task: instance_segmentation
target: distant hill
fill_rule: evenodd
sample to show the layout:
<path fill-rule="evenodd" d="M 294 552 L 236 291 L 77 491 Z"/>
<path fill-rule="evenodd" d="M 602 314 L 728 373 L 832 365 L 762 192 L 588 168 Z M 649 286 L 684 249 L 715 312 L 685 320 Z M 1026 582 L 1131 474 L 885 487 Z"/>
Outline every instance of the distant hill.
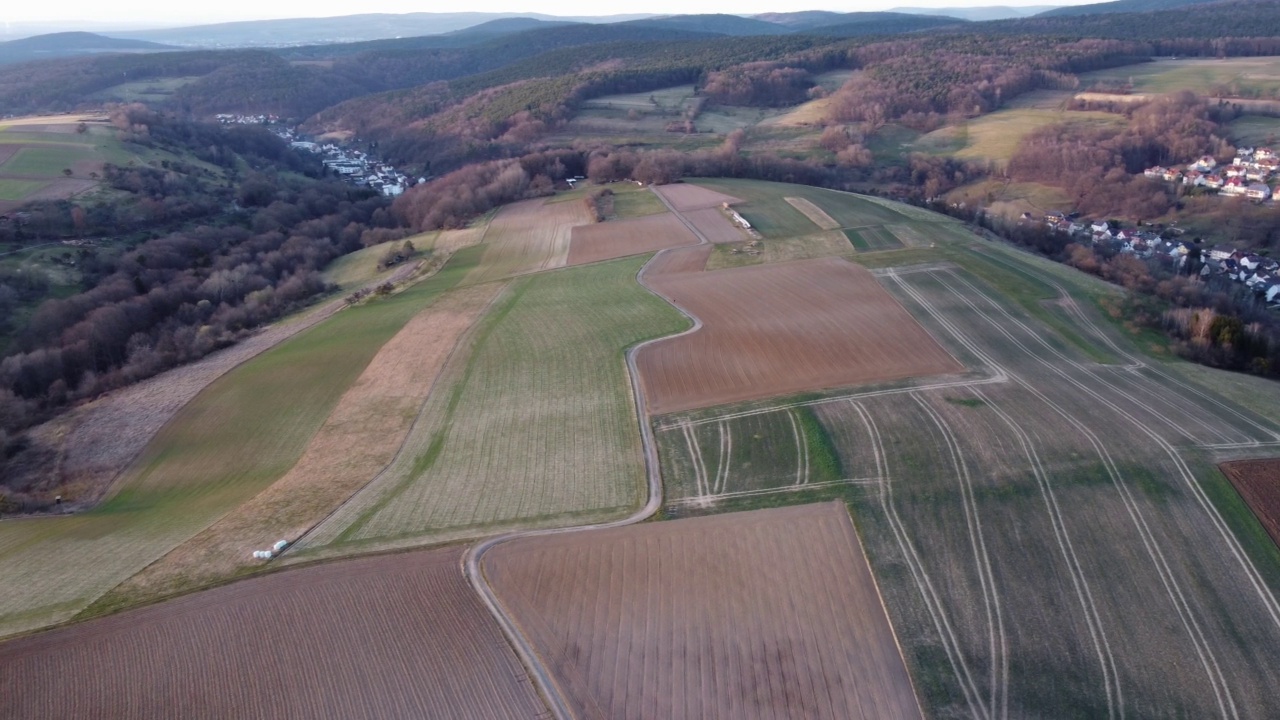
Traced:
<path fill-rule="evenodd" d="M 1116 0 L 1112 2 L 1098 3 L 1060 7 L 1040 13 L 1037 17 L 1063 17 L 1102 14 L 1150 12 L 1168 10 L 1191 5 L 1207 4 L 1218 0 Z"/>
<path fill-rule="evenodd" d="M 906 14 L 951 17 L 975 22 L 1029 17 L 1052 10 L 1059 7 L 1054 5 L 1039 5 L 1037 6 L 986 6 L 964 7 L 906 7 L 892 8 L 889 12 Z"/>
<path fill-rule="evenodd" d="M 489 21 L 463 29 L 445 34 L 451 37 L 482 37 L 487 38 L 527 31 L 581 24 L 572 21 L 548 20 L 526 17 L 515 17 L 513 18 L 503 18 Z"/>
<path fill-rule="evenodd" d="M 755 19 L 783 26 L 795 30 L 804 30 L 804 29 L 843 22 L 847 14 L 828 11 L 799 11 L 786 13 L 766 13 L 753 16 Z"/>
<path fill-rule="evenodd" d="M 680 15 L 631 21 L 624 24 L 636 27 L 659 28 L 686 31 L 711 33 L 734 36 L 753 36 L 783 34 L 790 32 L 790 28 L 757 19 L 725 14 L 704 14 L 702 15 Z"/>
<path fill-rule="evenodd" d="M 1228 0 L 1211 2 L 1193 2 L 1156 11 L 1094 12 L 1081 15 L 1038 15 L 1033 17 L 971 24 L 966 31 L 987 34 L 1033 34 L 1152 41 L 1183 39 L 1205 40 L 1228 38 L 1268 38 L 1280 36 L 1280 4 L 1274 0 Z M 1197 46 L 1183 46 L 1165 44 L 1157 53 L 1193 54 L 1206 52 Z"/>
<path fill-rule="evenodd" d="M 176 49 L 171 46 L 145 41 L 113 38 L 86 32 L 62 32 L 31 37 L 0 43 L 0 64 L 16 63 L 37 60 L 106 53 L 151 52 Z"/>
<path fill-rule="evenodd" d="M 952 17 L 944 17 L 891 12 L 846 13 L 844 21 L 805 29 L 800 32 L 841 37 L 850 37 L 874 35 L 889 35 L 914 32 L 944 27 L 963 27 L 967 21 Z"/>
<path fill-rule="evenodd" d="M 188 47 L 280 47 L 335 43 L 345 43 L 452 33 L 496 20 L 522 18 L 556 23 L 575 22 L 603 23 L 625 21 L 651 17 L 645 13 L 596 17 L 557 17 L 532 13 L 483 13 L 479 12 L 425 13 L 365 14 L 323 18 L 301 18 L 236 22 L 112 34 L 117 37 L 155 41 Z"/>

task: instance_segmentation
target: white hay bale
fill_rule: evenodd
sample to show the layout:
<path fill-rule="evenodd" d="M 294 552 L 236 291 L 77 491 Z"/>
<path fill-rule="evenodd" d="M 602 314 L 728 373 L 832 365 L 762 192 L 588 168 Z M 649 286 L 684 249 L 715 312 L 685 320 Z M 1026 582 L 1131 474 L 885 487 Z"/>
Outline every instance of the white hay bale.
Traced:
<path fill-rule="evenodd" d="M 287 547 L 288 543 L 286 540 L 280 540 L 274 544 L 273 549 L 274 552 L 278 553 Z"/>

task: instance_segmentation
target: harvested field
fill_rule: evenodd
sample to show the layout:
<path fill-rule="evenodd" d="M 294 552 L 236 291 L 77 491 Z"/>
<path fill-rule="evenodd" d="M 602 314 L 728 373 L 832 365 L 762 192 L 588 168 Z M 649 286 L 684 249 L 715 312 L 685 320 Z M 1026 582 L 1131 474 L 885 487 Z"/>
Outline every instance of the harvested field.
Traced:
<path fill-rule="evenodd" d="M 699 185 L 680 183 L 671 185 L 653 186 L 653 190 L 661 195 L 678 211 L 688 211 L 722 206 L 726 202 L 732 205 L 740 201 L 736 198 Z"/>
<path fill-rule="evenodd" d="M 1225 463 L 1220 467 L 1224 473 L 1252 511 L 1275 543 L 1280 547 L 1280 459 L 1262 459 L 1260 460 L 1247 460 Z"/>
<path fill-rule="evenodd" d="M 503 286 L 493 283 L 457 290 L 445 295 L 407 323 L 377 354 L 341 399 L 294 466 L 274 484 L 112 591 L 113 595 L 150 598 L 170 594 L 225 578 L 260 564 L 251 551 L 268 548 L 277 540 L 295 541 L 365 485 L 392 461 L 459 338 L 479 317 Z"/>
<path fill-rule="evenodd" d="M 711 245 L 705 244 L 676 249 L 663 253 L 655 257 L 645 269 L 646 277 L 665 276 L 699 272 L 703 271 L 713 250 Z"/>
<path fill-rule="evenodd" d="M 495 591 L 550 668 L 571 708 L 581 718 L 919 718 L 920 709 L 851 520 L 843 504 L 831 503 L 514 540 L 494 548 L 485 556 L 483 569 Z"/>
<path fill-rule="evenodd" d="M 576 267 L 516 280 L 451 361 L 392 466 L 299 544 L 300 553 L 350 552 L 351 547 L 388 547 L 492 534 L 507 528 L 572 525 L 588 520 L 624 516 L 643 502 L 644 464 L 623 351 L 635 342 L 676 332 L 688 325 L 678 312 L 634 282 L 644 257 Z"/>
<path fill-rule="evenodd" d="M 652 288 L 701 319 L 705 326 L 695 333 L 649 345 L 636 358 L 651 413 L 658 414 L 813 390 L 917 376 L 959 372 L 963 368 L 862 268 L 840 259 L 828 258 L 776 265 L 746 267 L 701 274 L 645 275 Z"/>
<path fill-rule="evenodd" d="M 793 206 L 807 217 L 822 230 L 830 230 L 839 228 L 840 224 L 824 211 L 809 200 L 804 198 L 785 197 L 786 202 Z"/>
<path fill-rule="evenodd" d="M 573 227 L 568 265 L 577 265 L 695 244 L 699 241 L 679 219 L 669 212 L 627 220 L 615 221 Z"/>
<path fill-rule="evenodd" d="M 144 609 L 0 644 L 0 682 L 6 690 L 0 718 L 173 718 L 178 717 L 363 718 L 437 717 L 520 720 L 545 716 L 545 708 L 493 620 L 458 571 L 461 550 L 447 549 L 364 559 L 273 574 Z"/>
<path fill-rule="evenodd" d="M 681 211 L 685 219 L 710 242 L 716 244 L 741 242 L 749 238 L 746 232 L 732 221 L 720 207 L 712 207 L 697 210 Z"/>
<path fill-rule="evenodd" d="M 486 250 L 479 263 L 465 282 L 470 284 L 490 281 L 538 271 L 562 267 L 566 264 L 570 248 L 571 231 L 574 226 L 591 224 L 592 220 L 582 202 L 549 202 L 545 199 L 535 199 L 504 206 L 491 221 L 483 236 L 483 244 Z"/>

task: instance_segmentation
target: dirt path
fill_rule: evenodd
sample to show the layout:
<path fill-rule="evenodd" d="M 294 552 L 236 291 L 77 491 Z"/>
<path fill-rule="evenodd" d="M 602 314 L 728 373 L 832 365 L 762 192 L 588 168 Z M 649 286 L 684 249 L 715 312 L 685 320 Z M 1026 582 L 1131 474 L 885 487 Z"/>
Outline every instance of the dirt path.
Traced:
<path fill-rule="evenodd" d="M 551 670 L 543 662 L 493 590 L 485 576 L 482 563 L 485 554 L 495 547 L 518 538 L 622 527 L 644 521 L 652 516 L 661 507 L 663 492 L 657 447 L 648 418 L 645 396 L 636 363 L 636 354 L 656 341 L 687 335 L 698 331 L 702 326 L 701 321 L 685 309 L 652 288 L 645 281 L 645 275 L 655 265 L 662 266 L 660 258 L 669 253 L 678 253 L 686 248 L 663 249 L 639 270 L 636 280 L 644 287 L 665 300 L 691 320 L 692 326 L 681 333 L 651 340 L 633 346 L 626 352 L 626 362 L 641 433 L 648 485 L 648 499 L 645 505 L 629 517 L 612 522 L 573 527 L 512 533 L 488 539 L 472 547 L 463 558 L 463 571 L 487 608 L 493 615 L 517 653 L 555 717 L 564 720 L 574 716 Z M 660 193 L 655 191 L 660 200 L 698 239 L 698 245 L 710 245 L 710 241 L 701 233 Z"/>

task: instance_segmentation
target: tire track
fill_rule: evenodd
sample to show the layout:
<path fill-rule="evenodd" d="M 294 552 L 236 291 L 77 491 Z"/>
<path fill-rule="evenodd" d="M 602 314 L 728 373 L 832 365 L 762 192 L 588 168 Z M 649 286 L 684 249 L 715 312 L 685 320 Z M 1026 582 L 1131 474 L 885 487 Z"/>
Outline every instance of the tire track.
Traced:
<path fill-rule="evenodd" d="M 1124 708 L 1118 673 L 1111 647 L 1082 565 L 1077 555 L 1051 483 L 1030 437 L 1014 419 L 980 389 L 975 388 L 971 391 L 1001 418 L 1019 442 L 1029 463 L 1042 495 L 1055 537 L 1067 566 L 1077 598 L 1083 611 L 1093 645 L 1101 667 L 1108 704 L 1109 717 L 1115 717 L 1118 705 L 1120 718 L 1124 718 Z M 1116 700 L 1112 703 L 1113 689 Z"/>
<path fill-rule="evenodd" d="M 990 679 L 990 706 L 994 712 L 997 707 L 1003 708 L 1000 717 L 1007 717 L 1008 675 L 1008 652 L 1007 637 L 1004 630 L 1003 613 L 973 488 L 973 481 L 958 442 L 945 420 L 916 393 L 909 396 L 927 414 L 944 438 L 960 487 L 963 508 L 976 570 L 981 588 L 988 629 L 988 639 L 991 662 Z"/>
<path fill-rule="evenodd" d="M 892 482 L 880 432 L 869 412 L 858 402 L 849 399 L 849 404 L 858 413 L 870 437 L 879 480 L 879 498 L 888 523 L 937 633 L 967 704 L 975 717 L 991 719 L 990 713 L 983 701 L 964 658 L 959 642 L 947 616 L 941 600 L 928 575 L 893 502 Z"/>
<path fill-rule="evenodd" d="M 1237 717 L 1233 699 L 1216 658 L 1209 646 L 1199 621 L 1136 500 L 1106 447 L 1091 429 L 1027 382 L 1023 381 L 1023 386 L 1036 395 L 1087 437 L 1100 457 L 1121 497 L 1156 571 L 1174 607 L 1212 687 L 1220 713 L 1225 716 Z M 1124 413 L 1089 387 L 1050 362 L 1035 354 L 1011 333 L 942 279 L 935 277 L 941 285 L 963 302 L 1023 352 L 1062 378 L 1118 412 Z M 961 278 L 948 271 L 948 275 L 965 285 L 1052 352 L 1059 353 L 1013 317 L 1002 307 Z M 1130 416 L 1125 416 L 1158 442 L 1164 442 Z"/>

